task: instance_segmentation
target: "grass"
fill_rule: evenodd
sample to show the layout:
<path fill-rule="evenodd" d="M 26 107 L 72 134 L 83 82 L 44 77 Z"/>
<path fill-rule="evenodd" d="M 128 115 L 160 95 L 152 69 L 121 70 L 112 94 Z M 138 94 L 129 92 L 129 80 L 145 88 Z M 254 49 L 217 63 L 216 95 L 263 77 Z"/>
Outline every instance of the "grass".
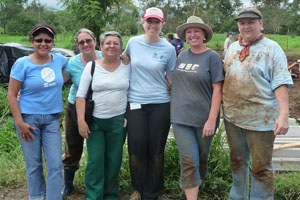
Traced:
<path fill-rule="evenodd" d="M 285 51 L 288 57 L 289 56 L 300 56 L 300 36 L 296 36 L 292 35 L 288 36 L 286 35 L 282 35 L 266 34 L 267 37 L 277 42 Z M 57 35 L 55 39 L 55 45 L 57 48 L 61 48 L 72 49 L 72 45 L 74 44 L 74 37 L 75 33 L 69 33 L 65 32 Z M 6 43 L 13 42 L 25 44 L 31 46 L 31 44 L 28 40 L 28 36 L 9 35 L 1 34 L 0 35 L 0 43 Z M 216 50 L 223 50 L 224 42 L 226 38 L 226 34 L 221 34 L 215 33 L 213 36 L 212 40 L 206 44 L 209 48 Z M 126 46 L 128 41 L 131 36 L 123 36 L 124 44 L 124 49 Z M 186 44 L 186 48 L 190 48 L 188 44 Z M 164 36 L 167 37 L 168 33 Z"/>

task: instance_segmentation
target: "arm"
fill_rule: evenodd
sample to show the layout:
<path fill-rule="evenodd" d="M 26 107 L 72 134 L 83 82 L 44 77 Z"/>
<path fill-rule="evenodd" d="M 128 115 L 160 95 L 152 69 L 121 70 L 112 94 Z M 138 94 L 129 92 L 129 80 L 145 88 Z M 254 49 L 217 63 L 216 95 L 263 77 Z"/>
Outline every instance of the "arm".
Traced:
<path fill-rule="evenodd" d="M 287 87 L 286 85 L 282 85 L 275 89 L 275 94 L 279 107 L 279 116 L 276 121 L 275 128 L 273 129 L 274 133 L 274 135 L 284 135 L 288 132 L 289 126 L 288 118 L 289 116 L 289 104 Z"/>
<path fill-rule="evenodd" d="M 226 39 L 224 47 L 224 51 L 227 51 L 229 42 L 231 41 Z"/>
<path fill-rule="evenodd" d="M 88 62 L 90 63 L 87 63 L 82 73 L 79 86 L 77 93 L 76 104 L 77 120 L 78 124 L 78 128 L 79 132 L 82 137 L 87 139 L 90 132 L 89 128 L 85 120 L 85 107 L 87 94 L 88 90 L 91 80 L 91 66 L 92 62 Z"/>
<path fill-rule="evenodd" d="M 209 116 L 204 126 L 203 131 L 202 137 L 204 138 L 206 136 L 210 136 L 214 134 L 216 125 L 216 120 L 218 116 L 220 109 L 222 93 L 222 88 L 223 82 L 217 82 L 212 85 L 213 88 L 212 101 Z"/>
<path fill-rule="evenodd" d="M 62 70 L 63 77 L 64 83 L 68 81 L 70 79 L 70 75 L 64 70 Z"/>
<path fill-rule="evenodd" d="M 119 57 L 119 58 L 122 62 L 123 64 L 128 65 L 130 61 L 130 57 L 126 54 L 121 54 Z"/>
<path fill-rule="evenodd" d="M 23 83 L 12 78 L 10 78 L 9 82 L 8 95 L 7 97 L 11 112 L 16 122 L 16 124 L 20 132 L 22 138 L 26 141 L 30 141 L 34 140 L 34 137 L 32 133 L 31 134 L 31 130 L 35 130 L 35 128 L 28 124 L 24 122 L 22 117 L 19 105 L 17 98 L 19 90 L 21 87 Z"/>
<path fill-rule="evenodd" d="M 89 128 L 85 120 L 85 110 L 86 98 L 82 97 L 77 97 L 76 100 L 76 110 L 77 114 L 78 128 L 80 134 L 83 138 L 88 139 L 88 135 L 90 132 Z"/>

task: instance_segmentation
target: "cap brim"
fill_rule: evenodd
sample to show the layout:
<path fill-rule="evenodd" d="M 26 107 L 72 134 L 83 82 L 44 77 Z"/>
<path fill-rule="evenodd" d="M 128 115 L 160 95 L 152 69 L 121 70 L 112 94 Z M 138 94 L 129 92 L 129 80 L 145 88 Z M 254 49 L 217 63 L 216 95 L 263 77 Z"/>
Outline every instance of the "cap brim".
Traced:
<path fill-rule="evenodd" d="M 186 23 L 184 24 L 183 24 L 178 27 L 177 28 L 176 32 L 178 36 L 181 40 L 186 41 L 185 35 L 185 31 L 187 28 L 191 28 L 194 27 L 203 29 L 205 33 L 205 40 L 202 42 L 206 43 L 210 41 L 212 39 L 213 33 L 212 29 L 207 25 L 206 24 L 194 23 Z"/>
<path fill-rule="evenodd" d="M 49 27 L 45 26 L 40 26 L 36 28 L 31 32 L 30 36 L 31 35 L 32 35 L 37 31 L 41 29 L 45 29 L 49 31 L 54 37 L 56 35 L 54 33 Z"/>
<path fill-rule="evenodd" d="M 236 20 L 234 21 L 238 21 L 239 19 L 248 18 L 256 19 L 260 19 L 262 18 L 254 14 L 250 13 L 244 13 L 246 14 L 242 14 L 234 19 Z"/>
<path fill-rule="evenodd" d="M 154 18 L 160 20 L 162 23 L 164 20 L 164 19 L 156 15 L 150 15 L 146 17 L 144 17 L 144 20 L 146 20 L 150 18 Z"/>

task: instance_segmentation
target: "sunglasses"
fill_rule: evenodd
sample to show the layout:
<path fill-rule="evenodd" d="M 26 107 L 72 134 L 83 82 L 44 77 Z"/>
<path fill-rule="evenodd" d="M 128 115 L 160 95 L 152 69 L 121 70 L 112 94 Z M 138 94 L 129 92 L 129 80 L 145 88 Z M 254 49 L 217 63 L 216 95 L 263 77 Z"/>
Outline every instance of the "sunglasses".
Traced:
<path fill-rule="evenodd" d="M 82 40 L 77 43 L 82 46 L 85 44 L 83 43 L 85 43 L 89 44 L 88 45 L 92 43 L 93 39 L 85 39 L 87 40 Z"/>
<path fill-rule="evenodd" d="M 38 39 L 34 39 L 34 42 L 38 43 L 42 43 L 43 41 L 48 44 L 53 42 L 53 40 L 51 39 L 44 39 L 40 38 Z"/>

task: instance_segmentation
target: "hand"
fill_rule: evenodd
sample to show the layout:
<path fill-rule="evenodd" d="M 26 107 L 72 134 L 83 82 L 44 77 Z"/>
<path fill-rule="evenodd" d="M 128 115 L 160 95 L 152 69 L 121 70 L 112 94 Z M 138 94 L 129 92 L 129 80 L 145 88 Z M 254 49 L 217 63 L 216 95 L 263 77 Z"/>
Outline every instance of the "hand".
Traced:
<path fill-rule="evenodd" d="M 288 132 L 289 126 L 289 124 L 288 117 L 285 117 L 279 116 L 277 120 L 276 121 L 275 128 L 273 129 L 275 137 L 277 135 L 284 135 Z"/>
<path fill-rule="evenodd" d="M 205 124 L 203 130 L 202 136 L 203 138 L 207 136 L 211 136 L 214 135 L 216 124 L 216 120 L 208 119 Z"/>
<path fill-rule="evenodd" d="M 86 122 L 85 121 L 85 120 L 81 121 L 78 121 L 78 129 L 80 134 L 84 139 L 88 139 L 88 135 L 90 132 L 89 128 Z"/>
<path fill-rule="evenodd" d="M 119 58 L 122 62 L 123 64 L 128 65 L 130 61 L 130 57 L 129 56 L 125 54 L 121 54 L 119 57 Z"/>
<path fill-rule="evenodd" d="M 26 142 L 29 141 L 29 142 L 35 139 L 34 135 L 30 132 L 33 131 L 37 128 L 35 128 L 28 124 L 24 122 L 20 124 L 17 124 L 17 126 L 19 129 L 22 140 L 23 138 L 25 142 L 26 140 Z"/>

